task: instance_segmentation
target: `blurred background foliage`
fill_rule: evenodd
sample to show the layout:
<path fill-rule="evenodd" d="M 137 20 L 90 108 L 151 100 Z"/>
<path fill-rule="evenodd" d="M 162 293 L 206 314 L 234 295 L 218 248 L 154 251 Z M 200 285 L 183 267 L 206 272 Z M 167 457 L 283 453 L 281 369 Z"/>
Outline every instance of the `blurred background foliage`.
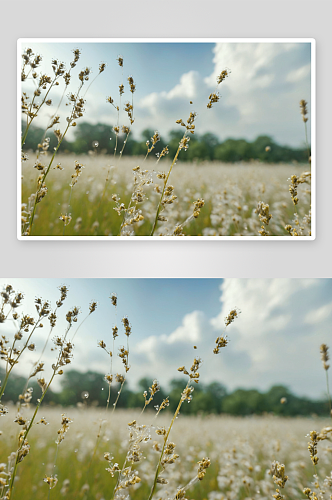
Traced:
<path fill-rule="evenodd" d="M 271 137 L 267 135 L 257 137 L 252 143 L 244 139 L 236 139 L 228 138 L 222 142 L 214 133 L 206 133 L 200 136 L 195 134 L 190 137 L 190 145 L 188 151 L 181 155 L 181 161 L 208 161 L 235 162 L 257 160 L 268 163 L 303 162 L 307 162 L 308 156 L 306 147 L 295 149 L 275 143 Z M 75 141 L 63 140 L 59 151 L 80 154 L 94 150 L 92 143 L 97 140 L 99 144 L 96 153 L 101 154 L 114 154 L 115 136 L 112 126 L 100 123 L 94 124 L 82 122 L 75 129 Z M 140 140 L 135 140 L 130 133 L 123 155 L 145 156 L 147 151 L 146 141 L 151 139 L 155 131 L 151 129 L 147 129 L 142 132 Z M 162 138 L 157 144 L 153 152 L 158 154 L 167 144 L 170 157 L 174 157 L 183 134 L 182 130 L 174 130 L 169 133 L 169 139 L 167 143 Z M 44 135 L 44 129 L 31 126 L 23 150 L 36 150 Z M 53 132 L 48 131 L 45 137 L 50 137 L 50 152 L 57 144 L 57 140 Z M 121 149 L 126 135 L 119 135 L 117 154 Z M 22 131 L 26 124 L 22 122 Z"/>
<path fill-rule="evenodd" d="M 328 409 L 327 401 L 315 401 L 292 394 L 287 387 L 277 384 L 264 393 L 254 389 L 237 389 L 232 392 L 228 391 L 225 386 L 218 382 L 212 382 L 207 385 L 200 384 L 196 385 L 191 404 L 182 406 L 181 413 L 186 414 L 211 413 L 218 414 L 222 413 L 241 416 L 270 413 L 283 416 L 314 415 L 325 416 Z M 83 373 L 73 370 L 64 373 L 61 379 L 61 392 L 53 392 L 50 388 L 45 397 L 45 402 L 52 405 L 75 406 L 80 403 L 90 406 L 105 406 L 108 395 L 108 385 L 105 381 L 103 374 L 91 371 Z M 138 389 L 134 391 L 125 383 L 116 407 L 125 408 L 143 408 L 144 404 L 143 391 L 148 391 L 153 381 L 147 378 L 142 378 L 138 384 Z M 150 407 L 160 404 L 167 396 L 169 400 L 169 410 L 174 413 L 186 383 L 185 378 L 181 379 L 173 379 L 170 383 L 168 391 L 161 387 L 160 391 L 156 393 Z M 13 374 L 9 379 L 2 401 L 17 401 L 26 384 L 26 378 Z M 33 389 L 32 403 L 36 403 L 37 399 L 41 395 L 41 390 L 36 381 L 28 383 Z M 114 403 L 118 394 L 119 384 L 112 383 L 110 406 Z M 4 379 L 4 370 L 0 369 L 0 379 Z M 82 395 L 86 392 L 90 393 L 87 399 Z"/>

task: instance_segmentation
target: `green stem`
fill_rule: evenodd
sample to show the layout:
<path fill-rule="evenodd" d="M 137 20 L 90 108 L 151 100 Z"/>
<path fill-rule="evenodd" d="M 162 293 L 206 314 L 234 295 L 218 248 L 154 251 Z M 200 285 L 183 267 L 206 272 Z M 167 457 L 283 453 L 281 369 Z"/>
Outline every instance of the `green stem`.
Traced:
<path fill-rule="evenodd" d="M 54 327 L 51 327 L 47 338 L 41 353 L 38 360 L 34 364 L 31 370 L 23 390 L 22 394 L 24 394 L 26 392 L 28 385 L 30 379 L 31 379 L 34 368 L 38 365 L 44 353 L 49 340 L 49 339 Z M 22 403 L 20 402 L 19 401 L 18 410 L 19 411 L 20 411 Z M 58 308 L 56 307 L 54 311 L 54 315 Z"/>
<path fill-rule="evenodd" d="M 168 181 L 170 175 L 173 167 L 176 162 L 177 159 L 181 149 L 180 147 L 181 141 L 178 148 L 178 149 L 172 163 L 169 171 L 165 180 L 163 189 L 158 206 L 155 219 L 150 236 L 153 236 L 154 233 L 157 225 L 158 219 L 158 217 L 160 213 L 161 208 L 161 204 L 164 194 Z M 186 135 L 186 131 L 183 137 L 183 139 L 184 139 Z"/>
<path fill-rule="evenodd" d="M 113 404 L 113 408 L 112 413 L 114 413 L 115 409 L 121 393 L 122 391 L 123 386 L 125 382 L 125 380 L 124 380 L 121 385 L 120 390 L 119 389 L 118 393 L 115 403 Z"/>
<path fill-rule="evenodd" d="M 92 313 L 90 311 L 87 315 L 81 322 L 77 328 L 72 338 L 71 343 L 73 343 L 73 341 L 77 333 L 81 327 L 87 319 Z"/>
<path fill-rule="evenodd" d="M 96 216 L 98 219 L 98 213 L 103 200 L 105 196 L 109 180 L 109 177 L 110 169 L 109 167 L 107 174 L 106 181 L 105 179 L 105 184 L 102 196 L 99 203 Z M 119 155 L 119 160 L 121 159 L 123 152 L 127 142 L 130 131 L 130 129 L 127 135 L 122 148 Z M 114 156 L 115 156 L 117 145 L 117 134 L 116 137 L 116 143 L 114 151 Z"/>
<path fill-rule="evenodd" d="M 109 180 L 110 168 L 112 167 L 109 167 L 105 181 L 105 184 L 102 196 L 99 202 L 96 215 L 96 218 L 98 218 L 99 210 L 105 196 L 107 189 Z M 116 156 L 117 146 L 117 141 L 118 137 L 116 133 L 116 135 L 115 144 L 113 156 L 114 157 Z"/>
<path fill-rule="evenodd" d="M 70 205 L 71 201 L 72 193 L 73 186 L 71 186 L 71 188 L 68 202 L 67 215 L 68 217 L 69 213 Z M 66 226 L 64 221 L 63 233 L 63 237 L 65 234 L 65 230 Z"/>
<path fill-rule="evenodd" d="M 308 161 L 310 165 L 310 151 L 308 142 L 307 131 L 307 126 L 306 122 L 304 122 L 305 130 L 305 137 L 307 149 L 308 157 Z"/>
<path fill-rule="evenodd" d="M 52 376 L 46 388 L 38 402 L 38 404 L 36 408 L 32 418 L 26 431 L 24 435 L 21 439 L 21 444 L 17 451 L 16 459 L 14 469 L 11 478 L 8 491 L 7 492 L 8 497 L 11 498 L 11 494 L 13 489 L 14 483 L 15 478 L 17 470 L 19 453 L 22 448 L 30 430 L 43 400 L 54 378 L 59 367 L 59 362 L 60 362 L 63 350 L 63 346 L 66 339 L 69 331 L 72 325 L 71 322 L 67 328 L 63 339 L 63 343 L 56 363 L 53 372 Z"/>
<path fill-rule="evenodd" d="M 330 414 L 331 420 L 332 418 L 332 409 L 331 398 L 329 388 L 329 387 L 328 370 L 324 370 L 326 371 L 326 380 L 327 394 L 329 406 Z"/>
<path fill-rule="evenodd" d="M 69 121 L 66 129 L 53 154 L 50 162 L 45 173 L 44 174 L 42 179 L 40 182 L 40 186 L 36 193 L 34 203 L 33 211 L 30 219 L 29 226 L 29 235 L 31 235 L 32 229 L 32 227 L 34 220 L 37 204 L 38 195 L 40 192 L 42 188 L 44 182 L 50 170 L 52 164 L 54 160 L 56 154 L 68 130 L 70 125 Z"/>
<path fill-rule="evenodd" d="M 14 469 L 11 478 L 8 491 L 7 496 L 9 492 L 9 498 L 12 498 L 11 494 L 13 489 L 14 483 L 15 478 L 19 461 L 18 462 L 19 453 L 21 450 L 23 446 L 29 432 L 32 426 L 40 406 L 52 381 L 53 381 L 56 371 L 55 369 L 51 378 L 51 379 L 42 395 L 36 408 L 32 418 L 26 431 L 24 435 L 21 439 L 21 444 L 16 453 L 17 453 Z"/>
<path fill-rule="evenodd" d="M 128 139 L 130 133 L 130 129 L 129 132 L 128 132 L 124 141 L 123 146 L 121 150 L 119 155 L 119 159 L 121 159 L 122 155 Z"/>
<path fill-rule="evenodd" d="M 31 235 L 34 218 L 36 210 L 38 195 L 42 188 L 44 182 L 48 174 L 56 154 L 69 128 L 72 122 L 76 104 L 81 90 L 84 83 L 85 82 L 82 82 L 77 92 L 70 118 L 67 119 L 68 123 L 64 133 L 61 138 L 53 154 L 50 162 L 46 171 L 43 176 L 42 180 L 41 180 L 39 189 L 38 189 L 35 197 L 33 210 L 29 223 L 28 230 L 28 234 Z"/>
<path fill-rule="evenodd" d="M 29 128 L 35 116 L 32 116 L 29 123 L 27 119 L 27 126 L 23 137 L 22 140 L 21 146 L 23 147 L 26 138 L 28 133 Z M 38 111 L 40 111 L 40 109 L 45 102 L 47 97 L 57 78 L 56 76 L 51 83 L 51 84 L 47 92 L 46 93 L 42 102 L 38 108 Z M 32 110 L 32 106 L 34 102 L 35 96 L 34 97 L 30 106 L 30 111 Z"/>
<path fill-rule="evenodd" d="M 96 455 L 100 440 L 101 435 L 102 421 L 99 426 L 98 435 L 97 433 L 97 438 L 94 450 L 88 466 L 86 475 L 89 476 L 91 466 L 95 456 Z M 121 393 L 125 380 L 122 383 L 115 402 L 113 406 L 112 415 L 114 412 Z M 109 383 L 109 392 L 106 406 L 105 411 L 107 412 L 109 406 L 110 398 L 111 386 Z"/>
<path fill-rule="evenodd" d="M 54 463 L 54 470 L 55 468 L 57 459 L 59 444 L 57 443 L 55 458 Z M 51 487 L 49 487 L 48 494 L 48 500 L 50 499 L 51 489 Z"/>
<path fill-rule="evenodd" d="M 148 500 L 151 500 L 154 494 L 157 483 L 157 480 L 159 475 L 160 467 L 162 459 L 166 445 L 171 429 L 179 412 L 183 402 L 182 395 L 178 405 L 178 406 L 175 412 L 168 430 L 166 435 L 164 441 L 163 447 L 161 452 L 156 470 L 154 481 Z M 185 389 L 186 390 L 189 385 L 189 380 L 188 382 Z"/>
<path fill-rule="evenodd" d="M 1 387 L 0 392 L 0 402 L 1 404 L 1 399 L 4 392 L 5 388 L 7 384 L 8 379 L 11 371 L 13 367 L 13 364 L 10 368 L 10 369 L 6 374 L 3 384 Z"/>
<path fill-rule="evenodd" d="M 15 363 L 11 365 L 7 373 L 7 367 L 6 370 L 6 376 L 3 385 L 1 386 L 0 393 L 0 403 L 4 392 L 6 385 L 8 381 L 9 375 L 11 372 L 13 368 L 18 361 L 22 354 L 26 348 L 29 342 L 31 337 L 39 324 L 41 320 L 41 318 L 39 318 L 27 339 L 24 346 L 20 352 L 17 356 L 15 360 Z M 10 357 L 13 350 L 16 341 L 15 339 L 11 349 L 10 355 Z"/>
<path fill-rule="evenodd" d="M 7 496 L 9 492 L 9 498 L 11 498 L 11 493 L 13 489 L 15 476 L 17 471 L 19 451 L 21 450 L 32 426 L 35 418 L 43 400 L 54 378 L 59 367 L 59 362 L 60 362 L 63 350 L 63 346 L 66 339 L 69 331 L 72 325 L 71 322 L 67 328 L 63 339 L 63 343 L 51 378 L 48 384 L 39 401 L 32 418 L 26 431 L 22 439 L 21 444 L 19 448 L 16 453 L 17 453 L 16 458 L 14 469 L 12 474 L 9 486 L 9 490 L 7 492 Z"/>
<path fill-rule="evenodd" d="M 66 91 L 67 87 L 67 85 L 66 85 L 63 92 L 62 96 L 59 102 L 58 106 L 56 110 L 50 118 L 49 123 L 49 124 L 45 130 L 42 138 L 40 143 L 43 143 L 46 136 L 47 130 L 51 129 L 50 124 L 51 124 L 53 119 L 56 115 L 59 109 Z M 37 154 L 37 160 L 39 157 L 40 153 L 39 148 Z"/>
<path fill-rule="evenodd" d="M 107 173 L 106 179 L 105 180 L 105 184 L 101 199 L 100 199 L 97 211 L 97 213 L 96 217 L 98 218 L 98 213 L 101 205 L 105 196 L 109 180 L 110 170 L 111 167 L 109 167 Z"/>
<path fill-rule="evenodd" d="M 96 79 L 101 74 L 100 71 L 90 83 L 87 88 L 83 96 L 83 98 L 85 97 L 89 89 Z"/>

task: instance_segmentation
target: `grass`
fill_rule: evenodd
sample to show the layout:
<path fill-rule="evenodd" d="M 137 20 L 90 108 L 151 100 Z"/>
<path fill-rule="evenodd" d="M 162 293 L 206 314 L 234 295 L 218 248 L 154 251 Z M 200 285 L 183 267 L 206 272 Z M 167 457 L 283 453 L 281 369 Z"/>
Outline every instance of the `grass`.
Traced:
<path fill-rule="evenodd" d="M 328 420 L 298 418 L 294 419 L 277 418 L 272 416 L 243 418 L 210 415 L 202 417 L 180 416 L 172 432 L 172 440 L 181 459 L 175 464 L 170 466 L 168 476 L 172 483 L 163 488 L 174 492 L 174 484 L 184 484 L 192 478 L 197 462 L 207 454 L 213 463 L 208 470 L 205 478 L 191 488 L 188 497 L 196 500 L 230 498 L 244 499 L 249 497 L 243 478 L 248 478 L 250 498 L 272 498 L 274 492 L 273 483 L 269 474 L 272 461 L 278 459 L 285 463 L 291 477 L 287 485 L 289 498 L 304 499 L 301 488 L 308 484 L 312 476 L 312 466 L 304 437 L 310 428 L 320 428 L 328 424 Z M 105 417 L 101 410 L 90 408 L 69 408 L 66 413 L 74 420 L 64 441 L 60 444 L 55 471 L 59 481 L 52 494 L 56 498 L 84 498 L 84 485 L 90 484 L 86 499 L 111 499 L 116 480 L 105 471 L 107 464 L 103 457 L 104 452 L 111 452 L 121 464 L 124 460 L 128 444 L 127 424 L 134 418 L 140 419 L 140 411 L 133 412 L 124 410 L 117 411 L 104 425 L 105 431 L 98 453 L 87 475 L 87 470 L 101 419 Z M 45 475 L 50 476 L 54 471 L 55 442 L 60 423 L 61 408 L 45 408 L 42 413 L 50 424 L 42 429 L 36 428 L 31 436 L 30 443 L 33 450 L 24 460 L 17 483 L 17 493 L 13 497 L 39 500 L 47 498 L 47 485 L 43 480 Z M 144 447 L 145 459 L 141 465 L 143 483 L 132 488 L 130 496 L 136 500 L 145 500 L 149 495 L 157 454 L 148 442 Z M 15 446 L 16 437 L 12 430 L 14 425 L 8 421 L 0 427 L 4 434 L 1 438 L 1 457 L 6 457 Z M 330 457 L 327 445 L 320 452 L 322 473 L 329 473 Z M 147 412 L 144 416 L 144 423 L 155 425 L 154 414 Z M 167 426 L 169 415 L 161 415 L 158 426 Z M 63 497 L 60 491 L 69 479 L 68 492 Z M 260 495 L 254 491 L 259 488 Z M 11 407 L 11 414 L 16 410 Z"/>
<path fill-rule="evenodd" d="M 285 228 L 286 224 L 294 218 L 294 206 L 288 191 L 289 179 L 293 174 L 300 176 L 305 166 L 291 164 L 277 165 L 266 165 L 258 163 L 229 165 L 215 162 L 196 164 L 178 163 L 172 173 L 172 181 L 176 187 L 175 194 L 182 193 L 175 202 L 166 209 L 168 222 L 154 234 L 170 231 L 176 226 L 178 220 L 186 220 L 193 211 L 193 199 L 203 198 L 205 202 L 198 217 L 189 222 L 183 230 L 185 235 L 229 236 L 238 235 L 256 236 L 261 227 L 261 222 L 255 211 L 258 203 L 263 198 L 269 205 L 273 216 L 269 226 L 272 235 L 289 235 Z M 54 170 L 50 172 L 48 181 L 49 191 L 35 217 L 34 228 L 34 236 L 63 236 L 63 222 L 59 216 L 70 211 L 72 219 L 65 232 L 65 236 L 110 236 L 119 234 L 122 221 L 122 217 L 117 214 L 112 196 L 117 194 L 127 207 L 130 201 L 133 173 L 132 169 L 142 162 L 142 158 L 130 157 L 123 158 L 120 167 L 113 166 L 113 158 L 103 155 L 85 155 L 79 156 L 59 154 L 57 160 L 64 167 L 63 171 Z M 158 203 L 158 195 L 152 185 L 146 188 L 147 199 L 142 210 L 145 220 L 136 224 L 135 235 L 145 236 L 152 228 Z M 23 198 L 26 203 L 36 180 L 32 159 L 25 162 L 23 170 Z M 300 221 L 310 209 L 310 192 L 305 184 L 299 188 L 300 201 L 298 210 Z M 70 183 L 75 160 L 86 166 L 72 192 L 69 208 L 68 203 L 71 190 Z M 109 183 L 104 197 L 104 181 L 110 165 L 111 166 Z M 146 168 L 151 172 L 155 167 L 155 163 L 152 159 L 145 162 Z M 310 230 L 306 224 L 304 232 Z M 104 200 L 99 204 L 102 196 Z"/>

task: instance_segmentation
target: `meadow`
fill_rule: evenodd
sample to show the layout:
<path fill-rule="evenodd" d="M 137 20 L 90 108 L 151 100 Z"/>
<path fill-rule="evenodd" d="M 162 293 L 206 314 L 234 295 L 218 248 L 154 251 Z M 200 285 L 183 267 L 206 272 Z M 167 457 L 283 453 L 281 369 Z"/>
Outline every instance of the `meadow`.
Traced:
<path fill-rule="evenodd" d="M 310 235 L 311 226 L 309 214 L 311 199 L 310 186 L 307 182 L 298 186 L 299 203 L 294 207 L 289 191 L 292 174 L 300 178 L 302 173 L 308 169 L 308 165 L 280 164 L 263 164 L 259 162 L 230 164 L 215 162 L 185 163 L 178 162 L 172 173 L 172 183 L 176 186 L 172 194 L 178 197 L 172 204 L 167 205 L 163 213 L 166 219 L 156 228 L 155 235 L 172 235 L 177 225 L 187 221 L 183 228 L 183 234 L 193 236 L 260 236 L 263 215 L 257 208 L 262 199 L 269 207 L 269 212 L 272 216 L 265 230 L 271 235 L 288 236 L 293 229 L 284 229 L 289 224 L 297 230 L 298 235 Z M 133 170 L 140 164 L 142 172 L 147 172 L 142 180 L 145 200 L 139 211 L 144 219 L 135 223 L 135 235 L 142 236 L 151 233 L 162 186 L 158 175 L 161 168 L 153 159 L 144 159 L 140 157 L 124 157 L 116 163 L 112 156 L 98 154 L 92 151 L 90 155 L 58 154 L 57 161 L 63 170 L 55 169 L 50 172 L 48 179 L 48 194 L 36 212 L 33 235 L 38 236 L 116 236 L 120 234 L 123 215 L 117 212 L 120 202 L 128 207 L 130 201 L 137 171 Z M 25 204 L 29 204 L 28 199 L 35 185 L 34 159 L 32 155 L 23 165 L 22 193 Z M 85 166 L 76 185 L 71 189 L 71 177 L 75 169 L 75 160 Z M 194 200 L 205 199 L 198 217 L 193 217 Z M 64 227 L 63 214 L 70 214 L 70 222 Z"/>
<path fill-rule="evenodd" d="M 104 378 L 106 386 L 104 407 L 95 407 L 93 394 L 82 391 L 80 403 L 72 407 L 45 406 L 44 398 L 55 379 L 61 377 L 73 361 L 74 341 L 78 343 L 80 326 L 87 320 L 93 328 L 93 316 L 99 304 L 91 302 L 84 317 L 78 322 L 79 306 L 65 310 L 68 288 L 64 285 L 59 288 L 60 296 L 55 305 L 36 296 L 34 312 L 19 314 L 25 297 L 8 284 L 1 293 L 0 321 L 2 325 L 0 343 L 2 365 L 6 367 L 0 390 L 0 402 L 12 372 L 23 359 L 30 359 L 30 369 L 17 403 L 0 404 L 0 496 L 1 500 L 24 499 L 68 498 L 134 500 L 158 498 L 164 500 L 194 499 L 198 500 L 289 499 L 328 500 L 332 493 L 331 453 L 332 426 L 328 413 L 332 415 L 328 381 L 329 359 L 328 345 L 322 344 L 316 355 L 321 357 L 326 376 L 327 392 L 326 418 L 283 418 L 268 414 L 243 418 L 206 414 L 187 416 L 181 413 L 181 408 L 195 399 L 195 386 L 205 379 L 198 348 L 192 362 L 192 354 L 184 353 L 186 365 L 168 368 L 183 377 L 183 388 L 174 413 L 169 411 L 169 396 L 155 406 L 154 397 L 161 387 L 155 378 L 142 394 L 141 407 L 135 410 L 121 410 L 116 407 L 130 372 L 130 340 L 132 326 L 127 316 L 115 321 L 105 340 L 96 340 L 96 349 L 109 360 L 110 369 Z M 241 321 L 239 309 L 233 308 L 224 318 L 224 328 L 211 347 L 211 356 L 227 356 L 228 333 L 234 321 Z M 38 328 L 46 328 L 44 346 L 35 347 L 34 335 Z M 31 382 L 36 378 L 40 389 L 36 406 L 31 404 L 32 395 Z M 117 319 L 118 297 L 114 292 L 110 296 L 110 306 Z M 55 359 L 51 366 L 44 362 L 46 348 Z M 115 398 L 111 397 L 111 389 L 116 386 Z M 282 397 L 279 405 L 287 404 L 286 398 Z"/>
<path fill-rule="evenodd" d="M 172 431 L 171 440 L 176 445 L 175 452 L 180 456 L 174 464 L 169 464 L 163 476 L 170 483 L 160 486 L 155 498 L 175 498 L 177 487 L 187 484 L 196 476 L 198 462 L 207 456 L 212 461 L 203 481 L 198 481 L 188 491 L 188 498 L 198 500 L 208 499 L 213 500 L 271 499 L 276 490 L 270 473 L 272 461 L 277 460 L 285 464 L 289 479 L 285 488 L 285 497 L 293 499 L 305 499 L 302 491 L 312 480 L 313 468 L 307 448 L 306 434 L 312 429 L 318 430 L 329 425 L 328 419 L 306 418 L 283 419 L 271 416 L 241 418 L 208 415 L 191 417 L 180 415 Z M 156 419 L 151 411 L 140 416 L 140 411 L 119 410 L 109 417 L 100 409 L 83 407 L 66 409 L 66 415 L 73 420 L 64 441 L 59 446 L 55 468 L 57 430 L 61 427 L 61 408 L 48 408 L 41 410 L 41 414 L 50 425 L 37 425 L 29 441 L 33 451 L 23 462 L 12 498 L 45 499 L 48 494 L 48 487 L 43 478 L 57 474 L 58 483 L 51 492 L 51 498 L 112 499 L 117 477 L 113 478 L 107 470 L 108 464 L 103 454 L 109 452 L 121 466 L 124 462 L 128 446 L 129 428 L 126 424 L 136 419 L 138 424 L 149 426 L 149 439 L 141 448 L 144 458 L 137 468 L 141 482 L 131 487 L 130 498 L 141 500 L 148 498 L 153 480 L 158 453 L 155 443 L 162 443 L 155 430 L 169 424 L 170 414 L 161 415 Z M 5 462 L 6 458 L 15 447 L 16 439 L 11 419 L 1 423 L 1 461 Z M 331 443 L 322 442 L 319 452 L 319 470 L 321 477 L 329 475 L 331 470 Z M 90 466 L 101 419 L 103 421 L 101 442 Z M 15 414 L 15 408 L 10 408 L 10 414 Z"/>

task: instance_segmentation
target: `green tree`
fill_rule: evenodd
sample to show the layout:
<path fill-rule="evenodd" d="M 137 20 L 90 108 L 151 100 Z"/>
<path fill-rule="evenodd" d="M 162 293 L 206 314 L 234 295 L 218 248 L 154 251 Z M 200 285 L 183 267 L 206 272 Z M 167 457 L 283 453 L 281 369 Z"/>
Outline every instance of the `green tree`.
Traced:
<path fill-rule="evenodd" d="M 85 398 L 81 395 L 88 392 L 89 396 L 87 399 L 89 402 L 96 401 L 100 404 L 107 399 L 107 397 L 105 389 L 107 385 L 102 374 L 89 371 L 84 373 L 79 372 L 75 370 L 68 371 L 65 371 L 61 381 L 62 390 L 60 396 L 60 402 L 64 405 L 75 405 L 79 402 L 85 401 Z"/>
<path fill-rule="evenodd" d="M 251 158 L 254 153 L 250 144 L 243 139 L 228 139 L 220 144 L 215 148 L 214 157 L 215 159 L 220 161 L 227 162 L 247 161 Z"/>
<path fill-rule="evenodd" d="M 211 162 L 214 158 L 215 152 L 216 147 L 220 144 L 220 142 L 218 138 L 215 134 L 209 132 L 200 136 L 200 141 L 205 147 L 207 151 L 207 157 Z"/>
<path fill-rule="evenodd" d="M 45 130 L 41 128 L 32 125 L 29 129 L 28 134 L 22 149 L 25 151 L 31 150 L 36 151 L 44 136 Z M 53 151 L 56 146 L 57 146 L 58 142 L 52 130 L 48 130 L 45 137 L 50 139 L 49 146 L 49 151 Z M 73 150 L 71 148 L 72 144 L 65 139 L 64 139 L 60 147 L 59 151 L 63 152 L 67 150 L 69 151 Z M 26 126 L 24 122 L 22 122 L 22 130 L 24 131 Z"/>
<path fill-rule="evenodd" d="M 178 130 L 174 130 L 170 131 L 169 136 L 168 146 L 169 152 L 169 156 L 172 160 L 173 159 L 177 151 L 179 144 L 182 138 L 184 133 L 182 129 L 181 130 L 177 129 Z M 183 154 L 180 153 L 179 160 L 183 161 L 187 160 L 185 158 L 186 152 L 183 152 Z"/>
<path fill-rule="evenodd" d="M 191 139 L 188 151 L 183 154 L 187 155 L 185 157 L 187 161 L 208 160 L 209 158 L 209 150 L 207 145 L 199 140 L 192 140 L 192 137 Z"/>
<path fill-rule="evenodd" d="M 21 376 L 13 374 L 9 379 L 4 393 L 2 399 L 5 403 L 10 401 L 16 404 L 19 400 L 19 395 L 23 393 L 26 386 L 27 381 L 26 377 Z M 27 388 L 33 388 L 31 403 L 36 404 L 38 399 L 41 395 L 41 389 L 35 379 L 30 379 Z M 50 388 L 46 394 L 44 398 L 45 403 L 55 402 L 56 404 L 58 401 L 58 394 L 54 393 Z M 5 376 L 5 371 L 2 369 L 0 369 L 0 380 L 3 380 Z"/>
<path fill-rule="evenodd" d="M 73 151 L 76 153 L 86 153 L 91 150 L 93 150 L 93 141 L 97 141 L 99 145 L 96 152 L 104 151 L 103 150 L 109 154 L 113 153 L 115 145 L 115 134 L 111 125 L 102 124 L 102 123 L 93 124 L 85 122 L 78 122 L 78 123 L 74 130 L 75 138 L 73 145 Z"/>
<path fill-rule="evenodd" d="M 259 414 L 264 411 L 264 397 L 258 390 L 252 389 L 251 390 L 237 389 L 233 393 L 229 394 L 223 398 L 222 405 L 222 412 L 237 415 L 242 415 Z"/>
<path fill-rule="evenodd" d="M 210 408 L 211 413 L 221 413 L 222 409 L 222 402 L 226 395 L 227 395 L 227 391 L 224 385 L 218 382 L 211 382 L 210 384 L 205 387 L 205 391 L 211 396 L 211 400 L 208 412 Z"/>
<path fill-rule="evenodd" d="M 150 141 L 153 136 L 155 132 L 155 130 L 151 128 L 145 128 L 141 133 L 141 137 L 144 142 L 144 144 L 148 141 Z"/>

